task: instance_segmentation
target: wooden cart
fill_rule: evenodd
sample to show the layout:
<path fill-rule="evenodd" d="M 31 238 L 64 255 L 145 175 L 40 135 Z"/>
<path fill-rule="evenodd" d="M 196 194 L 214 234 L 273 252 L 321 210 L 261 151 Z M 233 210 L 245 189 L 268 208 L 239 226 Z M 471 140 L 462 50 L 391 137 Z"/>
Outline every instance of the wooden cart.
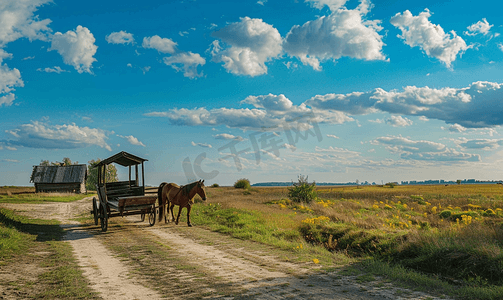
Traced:
<path fill-rule="evenodd" d="M 151 226 L 155 225 L 156 213 L 156 205 L 157 195 L 145 195 L 144 168 L 144 162 L 147 160 L 128 153 L 123 151 L 100 162 L 94 167 L 98 167 L 98 183 L 97 185 L 98 199 L 93 198 L 93 209 L 91 212 L 94 216 L 95 225 L 98 225 L 98 220 L 100 220 L 102 232 L 106 232 L 108 227 L 108 219 L 116 216 L 141 215 L 142 222 L 147 214 Z M 129 168 L 129 181 L 107 182 L 106 173 L 107 165 L 114 163 Z M 141 163 L 141 181 L 142 185 L 139 185 L 139 166 Z M 134 179 L 132 179 L 133 165 L 134 167 Z"/>

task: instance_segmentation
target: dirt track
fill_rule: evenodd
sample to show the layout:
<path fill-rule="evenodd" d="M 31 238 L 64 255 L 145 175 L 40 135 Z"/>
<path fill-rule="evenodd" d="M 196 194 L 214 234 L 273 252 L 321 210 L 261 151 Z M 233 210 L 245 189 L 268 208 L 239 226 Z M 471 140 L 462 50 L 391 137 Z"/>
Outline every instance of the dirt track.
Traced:
<path fill-rule="evenodd" d="M 93 289 L 105 299 L 158 299 L 162 298 L 175 299 L 284 299 L 441 299 L 425 294 L 394 287 L 390 283 L 377 279 L 370 282 L 359 282 L 356 275 L 343 275 L 337 272 L 321 273 L 315 264 L 296 264 L 283 261 L 269 254 L 267 247 L 253 243 L 234 240 L 228 237 L 196 227 L 189 228 L 184 224 L 160 224 L 150 227 L 147 222 L 141 222 L 138 216 L 110 219 L 109 229 L 108 233 L 101 233 L 97 226 L 84 226 L 73 220 L 79 215 L 91 209 L 91 197 L 72 203 L 54 203 L 35 205 L 0 204 L 21 214 L 36 218 L 55 219 L 59 220 L 66 231 L 65 240 L 72 245 L 75 255 L 86 276 L 90 281 Z"/>

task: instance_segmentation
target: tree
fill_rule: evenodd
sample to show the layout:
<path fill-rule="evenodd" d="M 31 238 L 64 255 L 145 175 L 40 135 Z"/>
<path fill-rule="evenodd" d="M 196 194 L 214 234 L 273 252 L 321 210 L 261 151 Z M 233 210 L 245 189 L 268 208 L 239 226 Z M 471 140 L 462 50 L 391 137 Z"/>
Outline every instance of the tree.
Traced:
<path fill-rule="evenodd" d="M 73 162 L 69 159 L 71 158 L 66 157 L 64 159 L 63 157 L 63 162 L 62 162 L 64 166 L 69 166 L 73 164 L 78 164 L 78 162 L 72 163 Z"/>
<path fill-rule="evenodd" d="M 96 186 L 98 183 L 98 170 L 95 166 L 101 162 L 102 161 L 98 158 L 97 160 L 92 160 L 88 162 L 88 174 L 86 184 L 86 189 L 89 190 L 96 190 Z M 106 166 L 105 179 L 106 182 L 117 182 L 118 180 L 117 170 L 115 166 L 111 164 L 110 164 Z"/>
<path fill-rule="evenodd" d="M 61 163 L 56 161 L 57 162 L 51 162 L 48 160 L 42 160 L 40 164 L 40 166 L 67 166 L 76 165 L 79 163 L 77 162 L 72 163 L 71 159 L 67 157 L 64 157 Z"/>

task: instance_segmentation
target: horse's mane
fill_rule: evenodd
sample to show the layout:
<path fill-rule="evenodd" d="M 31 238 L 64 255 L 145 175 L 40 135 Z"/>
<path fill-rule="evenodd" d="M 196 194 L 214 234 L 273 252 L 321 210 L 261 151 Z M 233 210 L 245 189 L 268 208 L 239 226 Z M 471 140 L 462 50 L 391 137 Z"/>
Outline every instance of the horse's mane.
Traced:
<path fill-rule="evenodd" d="M 183 191 L 184 194 L 188 196 L 193 187 L 198 183 L 197 181 L 192 183 L 181 187 Z"/>

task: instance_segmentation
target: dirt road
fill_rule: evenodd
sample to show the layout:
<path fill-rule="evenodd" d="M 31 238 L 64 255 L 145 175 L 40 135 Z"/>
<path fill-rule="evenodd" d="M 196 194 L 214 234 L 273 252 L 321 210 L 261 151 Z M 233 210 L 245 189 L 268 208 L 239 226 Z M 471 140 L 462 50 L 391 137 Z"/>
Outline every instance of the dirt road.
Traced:
<path fill-rule="evenodd" d="M 377 278 L 372 280 L 362 281 L 359 275 L 344 275 L 338 272 L 320 272 L 316 264 L 297 264 L 283 261 L 271 255 L 266 246 L 250 242 L 240 241 L 197 227 L 189 228 L 184 225 L 160 224 L 150 227 L 136 216 L 110 219 L 109 229 L 108 233 L 101 233 L 96 226 L 84 226 L 74 219 L 92 208 L 90 197 L 73 203 L 53 203 L 34 205 L 0 204 L 0 206 L 17 211 L 17 213 L 36 218 L 58 219 L 67 233 L 64 239 L 74 248 L 74 254 L 93 288 L 104 299 L 310 299 L 441 299 L 430 295 L 394 287 L 389 283 Z"/>

